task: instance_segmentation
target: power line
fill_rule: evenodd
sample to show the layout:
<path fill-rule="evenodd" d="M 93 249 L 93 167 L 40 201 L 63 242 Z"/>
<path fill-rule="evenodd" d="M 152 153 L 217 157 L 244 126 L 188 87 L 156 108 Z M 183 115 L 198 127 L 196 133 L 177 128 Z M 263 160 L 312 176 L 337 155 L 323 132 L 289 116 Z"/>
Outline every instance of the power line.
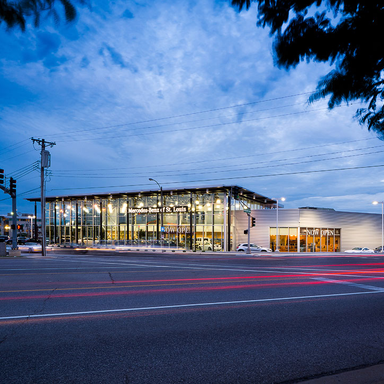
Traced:
<path fill-rule="evenodd" d="M 67 135 L 72 133 L 77 134 L 80 132 L 93 132 L 96 130 L 101 130 L 122 127 L 138 124 L 149 123 L 158 121 L 162 121 L 176 118 L 185 117 L 206 113 L 219 111 L 234 108 L 242 107 L 246 106 L 259 104 L 268 102 L 281 100 L 298 96 L 307 95 L 314 92 L 304 92 L 302 93 L 294 94 L 270 99 L 252 102 L 234 105 L 206 110 L 193 112 L 184 114 L 176 115 L 165 117 L 145 120 L 134 122 L 118 124 L 102 127 L 86 129 L 87 130 L 80 130 L 68 131 L 63 135 Z M 56 137 L 64 134 L 59 134 L 57 135 L 50 135 L 50 137 Z"/>
<path fill-rule="evenodd" d="M 296 175 L 316 173 L 331 172 L 364 169 L 384 167 L 384 164 L 381 165 L 361 166 L 353 167 L 349 167 L 329 169 L 318 170 L 304 171 L 291 172 L 259 175 L 243 176 L 228 177 L 209 179 L 204 179 L 189 181 L 186 182 L 190 183 L 213 182 L 220 182 L 228 180 L 234 180 L 255 178 L 272 177 L 281 176 Z M 147 186 L 152 184 L 147 183 L 143 184 L 135 184 L 112 186 L 88 186 L 86 187 L 51 189 L 51 191 L 61 190 L 71 190 L 90 189 L 121 188 L 132 187 Z M 185 184 L 185 181 L 173 181 L 171 182 L 162 182 L 162 185 Z"/>
<path fill-rule="evenodd" d="M 227 118 L 235 116 L 238 117 L 242 115 L 251 114 L 262 112 L 279 109 L 284 108 L 292 107 L 293 106 L 298 105 L 298 103 L 293 103 L 295 104 L 290 104 L 282 106 L 272 107 L 274 108 L 259 109 L 255 111 L 238 112 L 234 114 L 222 116 L 217 116 L 209 117 L 202 119 L 193 120 L 177 122 L 172 122 L 165 124 L 158 125 L 145 127 L 138 127 L 130 129 L 123 132 L 132 132 L 138 130 L 158 128 L 165 127 L 173 125 L 177 125 L 186 124 L 204 121 L 209 120 L 214 120 L 220 118 Z M 84 132 L 88 132 L 96 129 L 88 129 L 86 130 L 77 130 L 76 133 L 77 134 Z M 69 133 L 58 134 L 54 135 L 54 137 L 63 136 L 67 137 Z M 105 128 L 95 128 L 102 130 L 108 130 L 112 128 L 110 126 Z M 99 135 L 104 135 L 106 132 L 95 133 Z M 133 123 L 129 125 L 137 124 L 141 124 L 140 123 Z M 242 121 L 238 122 L 233 123 L 241 123 Z"/>
<path fill-rule="evenodd" d="M 340 159 L 362 156 L 372 154 L 383 153 L 384 150 L 380 151 L 374 151 L 367 153 L 339 156 L 324 159 L 310 160 L 276 165 L 276 164 L 251 167 L 236 169 L 228 169 L 213 171 L 209 170 L 205 170 L 205 173 L 210 174 L 215 174 L 222 173 L 246 171 L 264 168 L 284 167 L 288 166 L 305 164 Z M 57 175 L 56 173 L 52 173 L 56 177 L 60 177 L 83 178 L 111 179 L 122 178 L 127 178 L 125 174 L 102 176 L 104 175 L 96 174 L 93 175 L 87 174 Z M 199 174 L 201 173 L 201 170 L 195 170 L 199 172 L 180 173 L 180 170 L 175 170 L 167 172 L 178 172 L 177 176 L 189 176 Z M 135 174 L 137 178 L 138 177 L 148 177 L 148 172 L 145 173 Z M 162 174 L 163 177 L 170 177 L 175 176 L 174 174 Z"/>
<path fill-rule="evenodd" d="M 124 167 L 122 168 L 91 169 L 81 170 L 58 170 L 54 171 L 54 176 L 75 176 L 90 175 L 90 172 L 96 172 L 100 178 L 100 172 L 107 171 L 110 175 L 111 171 L 120 171 L 132 169 L 133 167 Z M 273 162 L 275 163 L 289 160 L 318 157 L 321 156 L 337 154 L 343 152 L 352 152 L 384 147 L 384 145 L 377 146 L 374 146 L 349 150 L 345 150 L 328 153 L 319 154 L 289 158 L 257 162 L 260 164 L 267 164 Z M 315 148 L 324 147 L 324 145 L 314 147 L 310 147 L 299 149 L 295 149 L 278 152 L 278 153 L 283 153 Z M 266 152 L 253 155 L 244 156 L 245 158 L 254 157 L 265 156 L 272 153 L 276 154 L 277 152 Z M 232 158 L 228 158 L 216 160 L 212 159 L 203 161 L 199 161 L 196 163 L 219 161 L 243 158 L 244 157 L 236 157 Z M 248 165 L 254 163 L 241 164 L 224 166 L 223 165 L 212 167 L 211 165 L 210 169 Z M 144 171 L 140 172 L 129 173 L 132 175 L 136 175 L 147 174 L 149 171 Z M 180 163 L 175 163 L 173 164 L 166 164 L 160 165 L 161 167 L 177 165 L 180 165 Z M 161 173 L 171 172 L 170 170 L 155 171 Z M 179 172 L 182 170 L 178 169 L 179 170 L 173 170 L 172 172 Z M 198 171 L 200 168 L 188 169 Z M 141 168 L 148 168 L 146 167 L 135 167 L 133 169 Z M 325 146 L 338 145 L 336 144 L 328 144 Z M 362 155 L 370 154 L 373 152 L 361 154 Z M 323 161 L 328 159 L 321 159 L 318 161 Z M 190 165 L 192 162 L 188 163 L 181 163 Z M 360 157 L 360 154 L 355 155 Z"/>
<path fill-rule="evenodd" d="M 11 173 L 11 176 L 16 179 L 19 179 L 34 171 L 39 169 L 39 161 L 35 161 L 35 162 L 27 166 L 15 171 Z"/>
<path fill-rule="evenodd" d="M 0 151 L 1 156 L 3 153 L 9 152 L 13 150 L 23 146 L 27 144 L 22 144 L 23 143 L 27 142 L 28 140 L 29 139 L 24 139 L 26 140 L 23 140 L 14 144 L 8 146 L 3 148 L 1 152 Z M 11 149 L 7 149 L 10 148 L 15 147 L 16 145 L 16 148 Z M 22 145 L 20 145 L 21 143 Z"/>
<path fill-rule="evenodd" d="M 220 123 L 202 126 L 196 127 L 192 127 L 175 129 L 171 130 L 150 132 L 143 133 L 139 133 L 123 132 L 131 137 L 144 136 L 148 135 L 161 134 L 165 134 L 177 132 L 182 132 L 194 130 L 204 129 L 230 125 L 237 124 L 241 124 L 245 123 L 270 119 L 297 115 L 320 111 L 323 110 L 328 110 L 328 106 L 323 108 L 315 109 L 308 111 L 293 112 L 285 114 L 257 118 L 245 120 L 243 120 L 240 122 L 232 122 Z M 76 139 L 66 140 L 60 142 L 72 142 L 87 141 L 91 140 L 100 139 L 102 136 L 95 138 L 93 135 L 92 137 Z M 117 138 L 122 139 L 122 132 L 117 136 L 108 136 L 107 140 Z M 343 108 L 350 106 L 341 105 L 334 108 Z M 150 129 L 148 128 L 135 128 L 134 131 L 140 129 Z"/>

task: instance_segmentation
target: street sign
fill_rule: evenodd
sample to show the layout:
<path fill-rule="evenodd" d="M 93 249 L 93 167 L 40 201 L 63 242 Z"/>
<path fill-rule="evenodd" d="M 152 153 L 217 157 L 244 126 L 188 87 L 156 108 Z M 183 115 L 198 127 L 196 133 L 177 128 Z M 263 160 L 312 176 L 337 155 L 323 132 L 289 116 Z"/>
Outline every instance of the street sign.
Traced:
<path fill-rule="evenodd" d="M 244 208 L 244 212 L 248 214 L 252 213 L 251 212 L 251 209 L 250 208 L 246 208 L 245 210 Z"/>
<path fill-rule="evenodd" d="M 161 227 L 161 232 L 165 232 L 165 227 Z"/>

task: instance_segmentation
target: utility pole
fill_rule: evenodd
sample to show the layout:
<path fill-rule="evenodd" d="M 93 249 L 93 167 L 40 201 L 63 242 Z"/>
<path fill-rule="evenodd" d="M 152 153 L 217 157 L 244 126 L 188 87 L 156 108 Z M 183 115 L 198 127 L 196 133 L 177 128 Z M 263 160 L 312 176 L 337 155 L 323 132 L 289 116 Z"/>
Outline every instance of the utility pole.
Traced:
<path fill-rule="evenodd" d="M 57 144 L 54 142 L 48 142 L 43 139 L 37 139 L 31 138 L 32 141 L 38 143 L 41 147 L 41 221 L 42 243 L 42 256 L 46 256 L 46 237 L 45 206 L 45 168 L 49 168 L 51 164 L 51 159 L 49 151 L 46 150 L 46 146 L 52 147 Z"/>

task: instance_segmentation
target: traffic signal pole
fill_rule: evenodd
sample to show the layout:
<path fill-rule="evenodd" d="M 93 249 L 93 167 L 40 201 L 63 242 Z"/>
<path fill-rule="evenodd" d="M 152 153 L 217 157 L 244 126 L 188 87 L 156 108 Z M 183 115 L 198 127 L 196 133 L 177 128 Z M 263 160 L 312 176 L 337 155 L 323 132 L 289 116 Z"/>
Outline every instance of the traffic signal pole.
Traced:
<path fill-rule="evenodd" d="M 10 180 L 9 184 L 9 188 L 6 188 L 5 185 L 4 174 L 4 170 L 0 168 L 0 189 L 11 196 L 12 200 L 12 222 L 11 226 L 12 232 L 12 250 L 16 250 L 18 249 L 17 244 L 17 217 L 16 196 L 16 180 L 11 177 Z"/>
<path fill-rule="evenodd" d="M 248 219 L 248 231 L 247 236 L 248 234 L 248 243 L 247 254 L 250 254 L 251 253 L 250 246 L 250 219 L 251 217 L 249 213 L 247 213 Z"/>
<path fill-rule="evenodd" d="M 12 202 L 12 211 L 13 215 L 12 220 L 12 249 L 14 250 L 18 249 L 17 244 L 17 216 L 16 197 L 16 192 L 15 190 L 12 194 L 11 192 Z"/>

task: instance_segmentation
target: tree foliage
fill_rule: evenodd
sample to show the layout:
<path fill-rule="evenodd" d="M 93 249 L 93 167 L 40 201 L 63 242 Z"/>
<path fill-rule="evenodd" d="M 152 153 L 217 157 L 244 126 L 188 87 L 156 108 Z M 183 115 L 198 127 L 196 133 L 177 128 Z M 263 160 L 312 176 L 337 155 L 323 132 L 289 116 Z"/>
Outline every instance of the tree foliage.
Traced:
<path fill-rule="evenodd" d="M 328 106 L 331 108 L 344 102 L 359 100 L 364 102 L 366 107 L 357 110 L 357 116 L 361 124 L 367 124 L 368 128 L 384 135 L 384 61 L 382 36 L 384 31 L 384 0 L 376 1 L 370 0 L 232 0 L 232 4 L 241 11 L 244 7 L 248 9 L 253 1 L 258 4 L 258 26 L 269 27 L 271 35 L 274 36 L 274 49 L 275 61 L 278 67 L 288 69 L 296 66 L 302 61 L 328 62 L 334 67 L 326 76 L 319 81 L 316 91 L 310 98 L 312 102 L 330 95 Z"/>
<path fill-rule="evenodd" d="M 58 23 L 60 19 L 60 15 L 55 6 L 59 3 L 62 7 L 66 21 L 70 22 L 74 20 L 76 16 L 76 9 L 70 0 L 16 0 L 12 1 L 6 0 L 0 0 L 0 24 L 5 23 L 8 29 L 19 27 L 23 32 L 25 30 L 27 19 L 32 18 L 35 27 L 39 26 L 42 15 L 53 18 L 56 23 Z M 85 2 L 82 0 L 76 0 L 81 3 Z"/>

